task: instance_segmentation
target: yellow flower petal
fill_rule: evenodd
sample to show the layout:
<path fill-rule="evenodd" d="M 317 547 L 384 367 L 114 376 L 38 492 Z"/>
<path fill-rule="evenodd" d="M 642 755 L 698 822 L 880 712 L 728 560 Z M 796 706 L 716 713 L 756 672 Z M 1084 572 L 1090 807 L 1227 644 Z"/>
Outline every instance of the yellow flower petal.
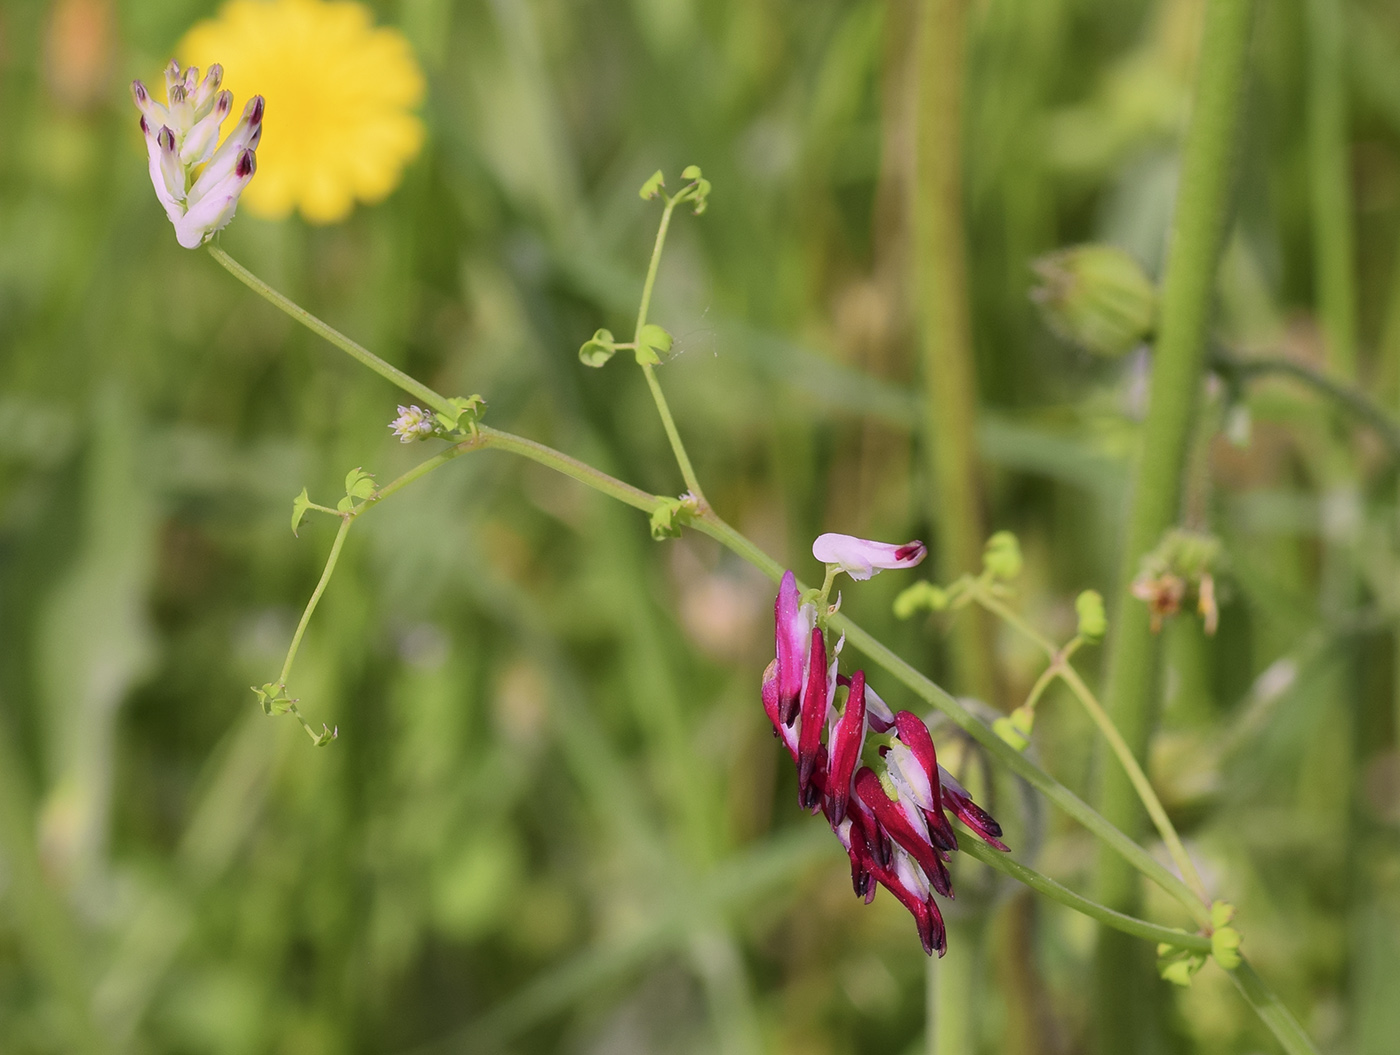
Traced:
<path fill-rule="evenodd" d="M 407 41 L 397 29 L 374 26 L 368 8 L 347 0 L 229 0 L 215 18 L 198 23 L 186 35 L 176 51 L 182 63 L 203 67 L 219 61 L 225 68 L 224 86 L 235 93 L 238 106 L 253 93 L 262 93 L 267 103 L 263 137 L 257 151 L 258 173 L 242 196 L 249 212 L 278 219 L 296 209 L 311 223 L 334 223 L 347 217 L 356 203 L 381 201 L 400 183 L 404 167 L 420 152 L 426 134 L 421 120 L 411 112 L 424 98 L 425 80 Z"/>

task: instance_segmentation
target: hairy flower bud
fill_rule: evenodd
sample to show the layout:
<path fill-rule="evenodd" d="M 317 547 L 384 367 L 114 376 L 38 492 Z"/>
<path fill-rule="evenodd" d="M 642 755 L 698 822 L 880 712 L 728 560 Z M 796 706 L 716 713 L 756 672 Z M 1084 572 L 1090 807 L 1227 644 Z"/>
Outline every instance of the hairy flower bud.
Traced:
<path fill-rule="evenodd" d="M 1030 293 L 1050 328 L 1061 337 L 1093 353 L 1113 357 L 1125 354 L 1148 339 L 1156 328 L 1157 290 L 1133 256 L 1113 246 L 1090 244 L 1061 250 L 1039 258 L 1032 266 L 1042 283 Z"/>

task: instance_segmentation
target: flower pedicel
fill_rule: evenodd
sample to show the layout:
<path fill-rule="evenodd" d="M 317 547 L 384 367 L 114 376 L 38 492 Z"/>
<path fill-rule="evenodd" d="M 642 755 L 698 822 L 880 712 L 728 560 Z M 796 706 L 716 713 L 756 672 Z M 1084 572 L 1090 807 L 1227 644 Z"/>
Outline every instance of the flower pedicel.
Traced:
<path fill-rule="evenodd" d="M 803 602 L 792 570 L 784 573 L 774 605 L 776 656 L 763 675 L 762 694 L 765 712 L 798 768 L 800 805 L 807 810 L 821 809 L 850 857 L 854 892 L 869 904 L 879 884 L 884 886 L 913 914 L 926 954 L 946 952 L 946 929 L 933 895 L 954 896 L 946 863 L 959 844 L 944 810 L 951 810 L 967 828 L 998 850 L 1006 851 L 1000 826 L 937 761 L 936 749 L 926 724 L 910 711 L 893 713 L 868 684 L 862 669 L 847 677 L 838 672 L 839 640 L 828 661 L 825 632 L 819 624 L 817 602 Z M 887 568 L 910 567 L 920 562 L 927 551 L 919 541 L 895 546 L 830 533 L 817 539 L 813 555 L 860 580 Z M 869 732 L 894 736 L 878 749 L 882 772 L 860 762 Z M 840 713 L 834 704 L 837 685 L 850 689 Z"/>
<path fill-rule="evenodd" d="M 211 65 L 200 83 L 197 68 L 182 69 L 173 58 L 165 71 L 167 102 L 157 102 L 140 79 L 132 83 L 133 98 L 141 113 L 140 125 L 146 141 L 150 176 L 158 198 L 176 230 L 177 239 L 182 247 L 195 249 L 233 220 L 239 197 L 256 172 L 256 149 L 262 133 L 265 100 L 258 94 L 249 101 L 235 130 L 219 145 L 219 130 L 232 109 L 233 93 L 220 89 L 224 70 L 217 64 Z"/>

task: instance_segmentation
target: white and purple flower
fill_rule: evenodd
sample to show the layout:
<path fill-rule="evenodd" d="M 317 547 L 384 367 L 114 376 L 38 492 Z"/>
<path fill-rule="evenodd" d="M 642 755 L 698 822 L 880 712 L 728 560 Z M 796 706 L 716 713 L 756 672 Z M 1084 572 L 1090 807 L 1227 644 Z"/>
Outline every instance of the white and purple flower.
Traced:
<path fill-rule="evenodd" d="M 256 172 L 256 148 L 261 137 L 265 104 L 262 95 L 252 97 L 234 131 L 219 145 L 219 132 L 232 107 L 233 93 L 220 89 L 224 70 L 217 63 L 209 68 L 202 82 L 195 67 L 182 70 L 175 59 L 165 68 L 166 103 L 157 102 L 141 80 L 133 81 L 132 93 L 141 115 L 140 124 L 147 146 L 150 177 L 157 197 L 175 228 L 180 246 L 195 249 L 232 220 L 241 194 Z"/>

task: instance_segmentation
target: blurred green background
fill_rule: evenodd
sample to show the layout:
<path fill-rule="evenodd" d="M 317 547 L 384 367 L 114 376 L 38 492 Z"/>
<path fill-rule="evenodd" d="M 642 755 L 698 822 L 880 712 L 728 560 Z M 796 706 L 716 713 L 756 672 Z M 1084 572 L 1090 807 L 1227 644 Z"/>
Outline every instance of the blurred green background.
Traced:
<path fill-rule="evenodd" d="M 216 6 L 194 0 L 2 0 L 0 51 L 0 1052 L 74 1051 L 81 1006 L 110 1050 L 183 1053 L 463 1051 L 901 1053 L 923 1045 L 925 965 L 911 921 L 887 893 L 863 908 L 827 826 L 796 809 L 795 779 L 762 715 L 757 682 L 772 649 L 769 583 L 700 536 L 654 544 L 643 517 L 501 452 L 455 461 L 363 518 L 311 628 L 291 687 L 311 719 L 339 724 L 340 739 L 316 751 L 292 720 L 264 718 L 247 687 L 272 678 L 334 534 L 324 517 L 290 535 L 289 502 L 303 485 L 324 502 L 357 464 L 388 480 L 422 456 L 387 433 L 400 394 L 253 297 L 203 253 L 180 250 L 152 194 L 127 82 L 158 70 L 183 32 Z M 306 307 L 445 393 L 483 393 L 491 423 L 546 441 L 658 494 L 683 489 L 641 377 L 625 361 L 588 371 L 575 352 L 597 326 L 628 332 L 659 211 L 635 193 L 650 172 L 699 162 L 715 187 L 706 216 L 677 215 L 651 315 L 678 338 L 660 374 L 711 501 L 725 518 L 808 577 L 817 532 L 930 539 L 910 292 L 911 0 L 384 0 L 375 18 L 403 28 L 428 74 L 427 146 L 390 199 L 330 228 L 240 216 L 222 237 L 232 255 Z M 1164 703 L 1150 771 L 1209 881 L 1239 906 L 1246 950 L 1325 1052 L 1388 1055 L 1400 1044 L 1400 772 L 1395 665 L 1400 576 L 1394 458 L 1307 388 L 1279 379 L 1251 386 L 1247 444 L 1224 438 L 1229 392 L 1209 386 L 1189 471 L 1187 516 L 1226 542 L 1220 634 L 1182 617 L 1165 628 Z M 1047 633 L 1069 636 L 1078 589 L 1116 594 L 1116 544 L 1144 379 L 1142 358 L 1096 359 L 1053 336 L 1028 299 L 1035 256 L 1080 241 L 1114 242 L 1157 275 L 1163 258 L 1202 5 L 1194 0 L 977 0 L 969 17 L 965 192 L 981 447 L 992 527 L 1016 530 L 1028 557 L 1019 604 Z M 1400 8 L 1387 0 L 1278 0 L 1260 6 L 1233 227 L 1221 269 L 1217 329 L 1238 349 L 1323 365 L 1318 291 L 1336 287 L 1353 318 L 1359 382 L 1380 403 L 1400 409 Z M 946 972 L 956 972 L 984 1052 L 1059 1055 L 1087 1050 L 1093 927 L 960 861 Z M 1141 1051 L 1235 1053 L 1277 1050 L 1215 965 L 1187 991 L 1159 986 L 1162 1013 Z M 997 777 L 983 791 L 1027 860 L 1077 889 L 1091 884 L 1092 840 Z M 912 578 L 890 574 L 845 592 L 846 609 L 938 680 L 949 677 L 943 620 L 896 623 L 889 602 Z M 1036 726 L 1040 764 L 1088 797 L 1100 763 L 1089 724 L 1056 689 Z M 1035 653 L 999 635 L 1000 711 L 1016 706 L 1039 671 Z M 1313 55 L 1318 17 L 1340 27 L 1340 64 Z M 913 699 L 872 674 L 896 706 Z"/>

